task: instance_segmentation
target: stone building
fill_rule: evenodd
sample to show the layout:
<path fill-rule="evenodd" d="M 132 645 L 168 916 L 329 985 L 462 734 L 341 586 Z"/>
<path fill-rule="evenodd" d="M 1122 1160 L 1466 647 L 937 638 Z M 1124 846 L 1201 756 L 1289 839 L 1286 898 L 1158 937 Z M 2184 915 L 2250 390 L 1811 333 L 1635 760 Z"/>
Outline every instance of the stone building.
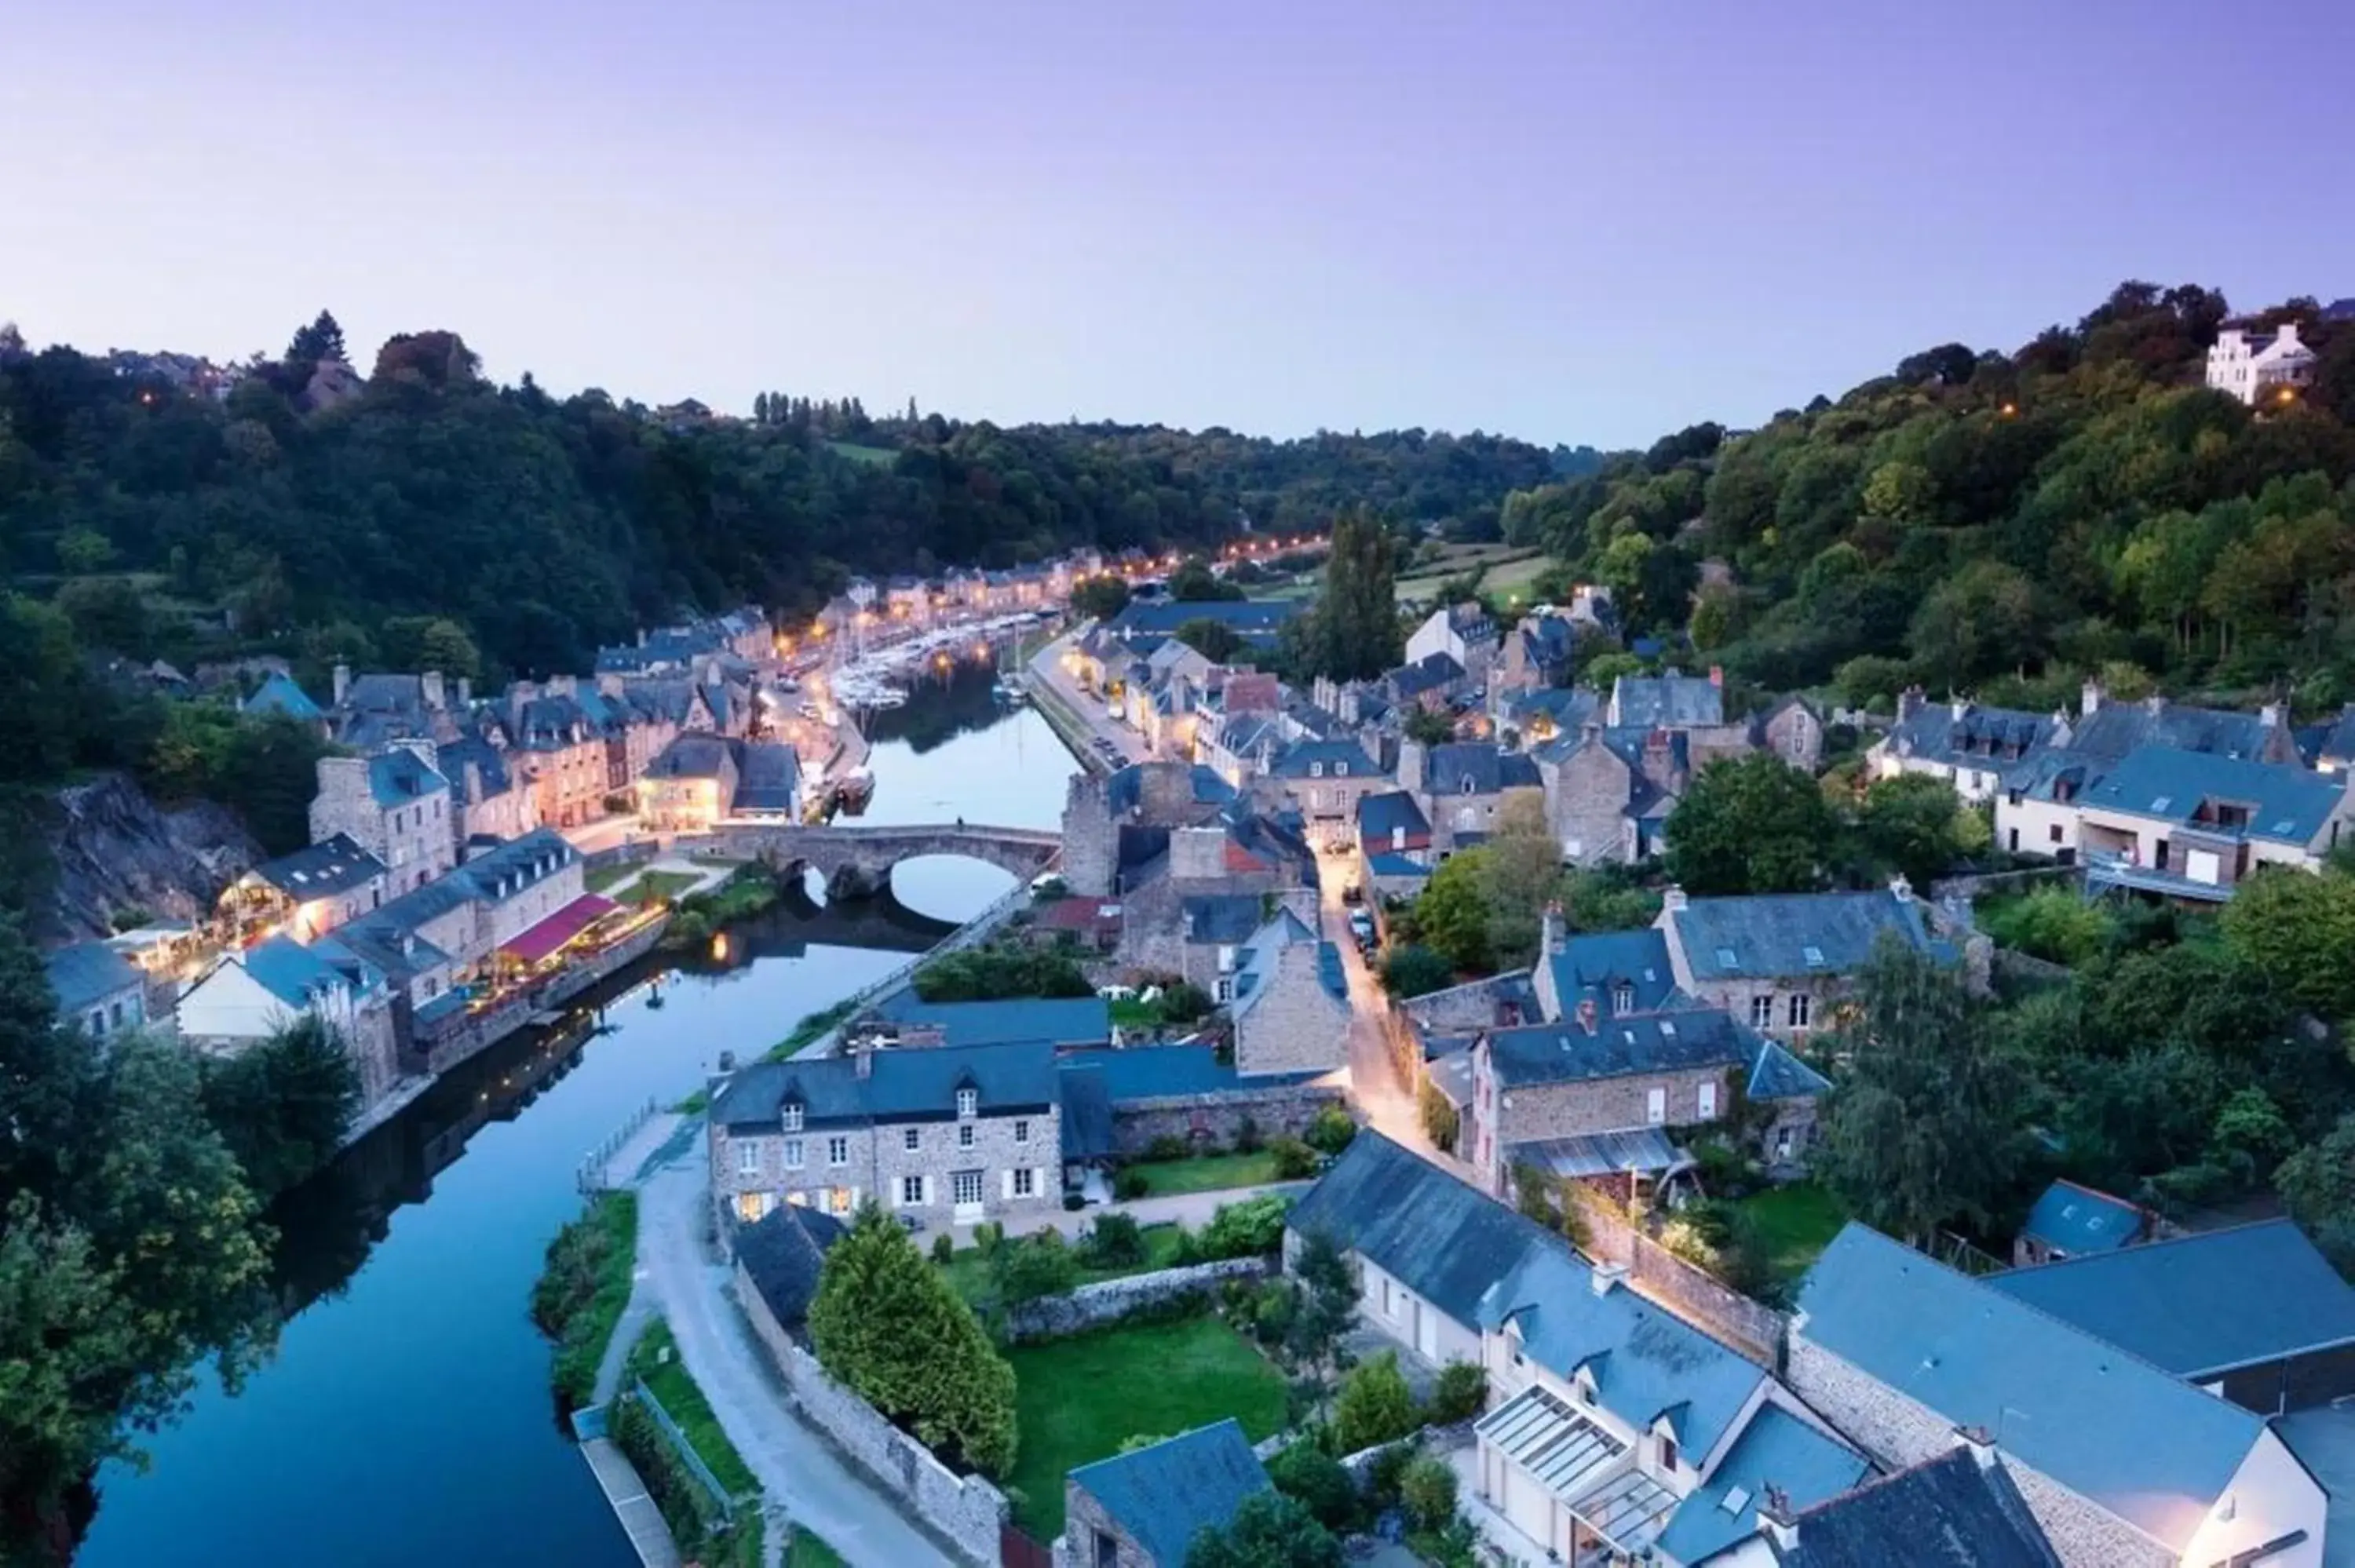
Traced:
<path fill-rule="evenodd" d="M 1235 1065 L 1242 1076 L 1327 1071 L 1348 1061 L 1348 1037 L 1351 1016 L 1345 975 L 1337 950 L 1290 909 L 1283 909 L 1255 931 L 1240 950 L 1233 973 L 1218 977 L 1212 997 L 1228 1007 L 1234 1029 Z"/>
<path fill-rule="evenodd" d="M 1455 850 L 1482 843 L 1497 827 L 1506 800 L 1520 796 L 1543 800 L 1543 779 L 1534 760 L 1526 754 L 1503 751 L 1489 743 L 1464 742 L 1430 747 L 1409 739 L 1400 745 L 1397 786 L 1414 796 L 1433 831 L 1435 849 L 1442 859 Z"/>
<path fill-rule="evenodd" d="M 849 1055 L 755 1064 L 731 1075 L 715 1097 L 709 1118 L 713 1202 L 723 1220 L 757 1221 L 781 1203 L 808 1204 L 837 1216 L 850 1215 L 868 1197 L 920 1226 L 942 1226 L 1053 1212 L 1062 1200 L 1060 1101 L 1052 1044 L 1035 1043 L 900 1050 L 857 1049 Z"/>
<path fill-rule="evenodd" d="M 1665 729 L 1607 729 L 1591 721 L 1577 735 L 1561 736 L 1539 747 L 1533 755 L 1544 789 L 1548 824 L 1561 847 L 1562 859 L 1573 864 L 1632 863 L 1659 852 L 1667 819 L 1683 796 L 1691 777 L 1689 746 L 1682 733 Z"/>
<path fill-rule="evenodd" d="M 394 896 L 412 891 L 449 871 L 458 861 L 449 781 L 437 768 L 434 742 L 404 739 L 368 758 L 323 757 L 316 763 L 317 790 L 309 812 L 312 841 L 318 844 L 342 834 L 383 863 L 386 895 Z"/>
<path fill-rule="evenodd" d="M 1071 1469 L 1066 1479 L 1066 1526 L 1055 1556 L 1062 1568 L 1185 1568 L 1192 1541 L 1199 1530 L 1224 1528 L 1245 1499 L 1271 1489 L 1271 1482 L 1238 1421 L 1231 1418 Z"/>
<path fill-rule="evenodd" d="M 300 942 L 314 939 L 382 905 L 389 877 L 385 864 L 346 834 L 339 833 L 258 866 L 235 880 L 218 899 L 215 913 L 237 946 L 281 931 Z"/>
<path fill-rule="evenodd" d="M 234 1055 L 262 1043 L 304 1017 L 314 1018 L 336 1034 L 357 1068 L 363 1105 L 375 1103 L 389 1090 L 399 1075 L 391 997 L 386 975 L 357 949 L 330 936 L 305 943 L 282 936 L 274 936 L 225 959 L 180 999 L 181 1036 L 194 1047 L 217 1055 Z"/>

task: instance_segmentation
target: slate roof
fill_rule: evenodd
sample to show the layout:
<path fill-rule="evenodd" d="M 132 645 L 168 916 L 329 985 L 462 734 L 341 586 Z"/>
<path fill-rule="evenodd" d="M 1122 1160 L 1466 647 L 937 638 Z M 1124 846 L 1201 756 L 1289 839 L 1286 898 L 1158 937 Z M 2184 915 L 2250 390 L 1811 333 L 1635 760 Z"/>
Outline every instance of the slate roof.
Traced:
<path fill-rule="evenodd" d="M 1512 788 L 1541 786 L 1541 779 L 1534 761 L 1527 754 L 1503 752 L 1487 742 L 1450 743 L 1432 747 L 1426 759 L 1424 792 L 1429 795 L 1490 794 Z"/>
<path fill-rule="evenodd" d="M 1421 864 L 1403 853 L 1376 853 L 1369 857 L 1369 870 L 1376 876 L 1389 878 L 1429 878 L 1431 868 Z"/>
<path fill-rule="evenodd" d="M 690 733 L 677 736 L 645 767 L 645 777 L 655 779 L 710 779 L 719 778 L 724 768 L 733 766 L 736 759 L 727 738 L 714 734 Z"/>
<path fill-rule="evenodd" d="M 368 773 L 371 794 L 377 805 L 388 809 L 408 806 L 449 789 L 446 779 L 414 753 L 400 747 L 392 747 L 368 758 Z"/>
<path fill-rule="evenodd" d="M 984 1001 L 925 1002 L 911 989 L 903 989 L 875 1004 L 877 1016 L 900 1023 L 941 1027 L 944 1044 L 951 1046 L 980 1046 L 1039 1041 L 1054 1044 L 1103 1044 L 1110 1035 L 1110 1007 L 1101 997 L 1066 998 L 1020 998 Z"/>
<path fill-rule="evenodd" d="M 1985 1427 L 2024 1464 L 2104 1507 L 2171 1550 L 2182 1551 L 2264 1429 L 2264 1420 L 2030 1306 L 1983 1280 L 1975 1280 L 1860 1224 L 1849 1223 L 1817 1261 L 1799 1294 L 1806 1339 L 1955 1424 Z"/>
<path fill-rule="evenodd" d="M 1232 1065 L 1219 1062 L 1214 1045 L 1162 1044 L 1118 1048 L 1101 1047 L 1065 1052 L 1059 1060 L 1065 1071 L 1094 1072 L 1102 1077 L 1109 1102 L 1114 1105 L 1167 1097 L 1227 1092 L 1241 1087 L 1241 1081 Z M 1253 1077 L 1251 1087 L 1257 1089 L 1271 1081 L 1264 1077 Z M 1297 1075 L 1305 1080 L 1319 1075 L 1305 1073 Z"/>
<path fill-rule="evenodd" d="M 2322 1568 L 2349 1568 L 2355 1563 L 2355 1405 L 2343 1404 L 2296 1411 L 2275 1418 L 2274 1427 L 2298 1460 L 2328 1493 Z"/>
<path fill-rule="evenodd" d="M 716 1098 L 710 1115 L 720 1126 L 775 1130 L 784 1104 L 797 1100 L 810 1127 L 954 1119 L 957 1089 L 969 1086 L 977 1090 L 979 1115 L 1002 1116 L 1045 1110 L 1060 1100 L 1053 1047 L 1043 1041 L 1009 1044 L 877 1050 L 871 1054 L 869 1076 L 861 1079 L 855 1055 L 754 1064 L 735 1073 Z"/>
<path fill-rule="evenodd" d="M 1114 772 L 1107 779 L 1107 805 L 1112 814 L 1116 817 L 1137 807 L 1142 800 L 1143 764 L 1131 764 Z M 1198 763 L 1191 768 L 1190 776 L 1193 801 L 1199 805 L 1223 805 L 1236 800 L 1236 790 L 1211 768 Z"/>
<path fill-rule="evenodd" d="M 1525 726 L 1531 718 L 1542 714 L 1550 719 L 1557 731 L 1575 735 L 1586 722 L 1597 716 L 1604 701 L 1598 694 L 1586 687 L 1558 687 L 1544 689 L 1518 697 L 1507 706 L 1508 720 Z"/>
<path fill-rule="evenodd" d="M 309 1006 L 314 999 L 344 990 L 366 990 L 376 980 L 374 968 L 334 938 L 324 938 L 306 946 L 282 936 L 265 939 L 236 959 L 249 977 L 290 1008 L 299 1010 Z"/>
<path fill-rule="evenodd" d="M 384 874 L 387 869 L 378 858 L 340 832 L 323 841 L 255 867 L 252 874 L 299 902 L 344 892 Z"/>
<path fill-rule="evenodd" d="M 2133 752 L 2085 789 L 2080 802 L 2088 809 L 2102 809 L 2167 821 L 2201 832 L 2300 845 L 2312 842 L 2342 801 L 2347 779 L 2296 768 L 2149 745 Z M 2193 820 L 2212 800 L 2247 807 L 2250 818 L 2244 827 L 2232 829 Z"/>
<path fill-rule="evenodd" d="M 2279 726 L 2266 723 L 2262 714 L 2182 705 L 2160 699 L 2155 704 L 2105 701 L 2077 722 L 2066 749 L 2079 756 L 2106 762 L 2118 762 L 2141 747 L 2151 746 L 2244 759 L 2262 758 L 2275 744 Z"/>
<path fill-rule="evenodd" d="M 1882 933 L 1892 933 L 1914 950 L 1952 959 L 1952 946 L 1932 936 L 1918 900 L 1880 889 L 1875 891 L 1689 899 L 1684 908 L 1668 912 L 1695 980 L 1789 978 L 1847 974 L 1863 966 Z"/>
<path fill-rule="evenodd" d="M 2061 1561 L 2002 1461 L 1984 1469 L 1968 1449 L 1959 1448 L 1799 1512 L 1796 1547 L 1778 1553 L 1781 1568 L 1885 1568 L 1895 1563 L 1913 1568 L 2061 1568 Z"/>
<path fill-rule="evenodd" d="M 316 723 L 324 717 L 323 712 L 291 677 L 273 671 L 241 705 L 241 711 L 253 715 L 277 714 L 306 723 Z"/>
<path fill-rule="evenodd" d="M 1268 1478 L 1238 1421 L 1230 1419 L 1071 1470 L 1068 1480 L 1085 1490 L 1160 1568 L 1183 1568 L 1195 1534 L 1205 1527 L 1222 1529 L 1247 1498 L 1270 1489 Z"/>
<path fill-rule="evenodd" d="M 1492 1069 L 1501 1087 L 1508 1088 L 1674 1072 L 1717 1065 L 1749 1065 L 1756 1053 L 1752 1039 L 1721 1009 L 1696 1009 L 1679 1012 L 1599 1018 L 1592 1033 L 1572 1020 L 1495 1030 L 1488 1036 Z"/>
<path fill-rule="evenodd" d="M 485 799 L 504 793 L 511 787 L 512 780 L 503 751 L 478 734 L 468 734 L 436 747 L 437 768 L 451 783 L 453 794 L 463 794 L 468 763 L 474 765 Z"/>
<path fill-rule="evenodd" d="M 1294 779 L 1319 777 L 1371 779 L 1380 777 L 1381 771 L 1355 740 L 1301 740 L 1277 749 L 1268 770 L 1273 777 Z"/>
<path fill-rule="evenodd" d="M 1407 701 L 1429 692 L 1441 690 L 1462 680 L 1466 673 L 1462 663 L 1449 653 L 1440 651 L 1389 672 L 1383 679 L 1399 701 Z"/>
<path fill-rule="evenodd" d="M 1604 1017 L 1622 1012 L 1648 1012 L 1668 1008 L 1678 994 L 1666 938 L 1656 927 L 1633 931 L 1582 933 L 1567 938 L 1559 953 L 1543 956 L 1540 960 L 1549 966 L 1564 1016 L 1574 1014 L 1579 1000 L 1593 1000 Z M 1617 1008 L 1615 993 L 1623 984 L 1632 992 L 1630 1008 Z"/>
<path fill-rule="evenodd" d="M 1361 842 L 1389 846 L 1397 830 L 1404 830 L 1410 846 L 1419 839 L 1427 846 L 1431 834 L 1431 825 L 1412 794 L 1400 789 L 1360 796 L 1357 805 L 1357 827 Z"/>
<path fill-rule="evenodd" d="M 1610 721 L 1614 726 L 1681 728 L 1721 726 L 1724 722 L 1722 686 L 1704 676 L 1686 676 L 1671 670 L 1657 676 L 1622 676 L 1615 680 L 1610 701 Z"/>
<path fill-rule="evenodd" d="M 1263 924 L 1265 903 L 1258 894 L 1215 894 L 1187 896 L 1181 903 L 1181 927 L 1187 941 L 1199 944 L 1239 945 L 1250 940 Z"/>
<path fill-rule="evenodd" d="M 2030 1211 L 2021 1234 L 2074 1257 L 2114 1250 L 2133 1242 L 2145 1226 L 2141 1210 L 2131 1202 L 2064 1180 L 2056 1180 L 2042 1192 Z"/>
<path fill-rule="evenodd" d="M 2276 1219 L 1992 1275 L 1989 1286 L 2188 1380 L 2203 1381 L 2235 1368 L 2355 1344 L 2355 1288 L 2339 1275 L 2292 1220 Z"/>
<path fill-rule="evenodd" d="M 1678 1506 L 1655 1544 L 1667 1558 L 1691 1564 L 1757 1532 L 1757 1512 L 1770 1485 L 1783 1492 L 1793 1508 L 1803 1509 L 1846 1492 L 1872 1475 L 1870 1463 L 1844 1445 L 1776 1404 L 1763 1404 L 1706 1480 Z"/>
<path fill-rule="evenodd" d="M 2062 726 L 2052 715 L 1966 703 L 1958 718 L 1951 703 L 1926 703 L 1893 724 L 1884 744 L 1900 756 L 1912 757 L 1951 767 L 1976 768 L 2001 772 L 2040 747 L 2052 744 Z"/>
<path fill-rule="evenodd" d="M 1062 1158 L 1067 1161 L 1111 1159 L 1116 1151 L 1114 1112 L 1107 1076 L 1099 1065 L 1066 1062 L 1058 1066 L 1057 1080 L 1060 1110 L 1060 1123 Z"/>
<path fill-rule="evenodd" d="M 144 986 L 141 970 L 102 941 L 84 941 L 48 951 L 43 957 L 45 971 L 60 1012 L 69 1015 L 85 1010 L 122 991 Z"/>
<path fill-rule="evenodd" d="M 733 804 L 736 811 L 780 812 L 793 810 L 799 787 L 799 763 L 797 750 L 785 744 L 741 741 L 738 782 Z"/>
<path fill-rule="evenodd" d="M 817 1287 L 825 1253 L 847 1231 L 840 1220 L 812 1207 L 783 1203 L 755 1223 L 737 1227 L 733 1235 L 734 1255 L 778 1323 L 791 1331 L 804 1321 Z"/>

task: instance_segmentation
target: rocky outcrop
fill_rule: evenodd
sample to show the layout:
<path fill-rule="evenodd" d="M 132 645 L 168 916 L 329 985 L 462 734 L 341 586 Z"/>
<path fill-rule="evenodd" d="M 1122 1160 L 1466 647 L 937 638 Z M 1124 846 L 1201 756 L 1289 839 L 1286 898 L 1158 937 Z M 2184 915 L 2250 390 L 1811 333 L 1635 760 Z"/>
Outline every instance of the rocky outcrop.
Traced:
<path fill-rule="evenodd" d="M 159 809 L 127 776 L 110 775 L 58 790 L 47 823 L 56 874 L 51 936 L 73 939 L 107 935 L 119 915 L 142 909 L 159 918 L 195 919 L 209 914 L 225 886 L 262 858 L 261 850 L 233 812 L 217 804 L 199 802 L 169 810 Z"/>

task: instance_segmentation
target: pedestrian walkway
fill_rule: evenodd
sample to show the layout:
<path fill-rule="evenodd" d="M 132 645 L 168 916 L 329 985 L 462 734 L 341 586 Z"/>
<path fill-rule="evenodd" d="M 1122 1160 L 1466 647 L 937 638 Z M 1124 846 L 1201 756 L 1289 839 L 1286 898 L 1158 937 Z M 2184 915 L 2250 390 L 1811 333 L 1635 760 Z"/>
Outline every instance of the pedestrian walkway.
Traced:
<path fill-rule="evenodd" d="M 608 1159 L 605 1165 L 603 1185 L 608 1191 L 629 1187 L 637 1180 L 651 1157 L 673 1138 L 684 1119 L 678 1112 L 665 1110 L 649 1117 Z"/>
<path fill-rule="evenodd" d="M 645 1568 L 680 1568 L 683 1560 L 659 1511 L 634 1468 L 613 1440 L 602 1436 L 589 1439 L 580 1446 L 595 1477 Z"/>

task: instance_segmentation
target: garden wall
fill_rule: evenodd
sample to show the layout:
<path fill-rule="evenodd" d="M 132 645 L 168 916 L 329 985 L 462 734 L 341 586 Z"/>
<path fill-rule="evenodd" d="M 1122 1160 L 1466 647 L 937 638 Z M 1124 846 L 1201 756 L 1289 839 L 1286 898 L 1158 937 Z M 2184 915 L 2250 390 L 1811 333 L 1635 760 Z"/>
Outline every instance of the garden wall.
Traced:
<path fill-rule="evenodd" d="M 832 1380 L 812 1354 L 788 1338 L 739 1264 L 733 1275 L 734 1296 L 777 1367 L 798 1412 L 909 1509 L 915 1518 L 974 1562 L 996 1568 L 1001 1528 L 1008 1517 L 1008 1504 L 1002 1491 L 979 1476 L 958 1477 L 912 1437 L 897 1428 L 858 1395 Z"/>
<path fill-rule="evenodd" d="M 1273 1259 L 1250 1257 L 1219 1260 L 1084 1285 L 1062 1295 L 1042 1298 L 1011 1309 L 1006 1316 L 1007 1336 L 1015 1342 L 1071 1335 L 1114 1322 L 1144 1310 L 1194 1298 L 1208 1298 L 1220 1282 L 1230 1278 L 1254 1278 L 1268 1273 Z"/>
<path fill-rule="evenodd" d="M 1116 1155 L 1132 1158 L 1145 1153 L 1157 1138 L 1173 1137 L 1191 1142 L 1231 1146 L 1247 1117 L 1263 1137 L 1303 1133 L 1320 1109 L 1344 1102 L 1341 1089 L 1322 1084 L 1294 1082 L 1220 1092 L 1122 1100 L 1114 1107 L 1114 1146 Z"/>
<path fill-rule="evenodd" d="M 1779 1369 L 1787 1323 L 1785 1314 L 1740 1294 L 1641 1232 L 1611 1209 L 1573 1191 L 1588 1236 L 1582 1250 L 1595 1261 L 1626 1268 L 1630 1284 L 1769 1369 Z"/>

